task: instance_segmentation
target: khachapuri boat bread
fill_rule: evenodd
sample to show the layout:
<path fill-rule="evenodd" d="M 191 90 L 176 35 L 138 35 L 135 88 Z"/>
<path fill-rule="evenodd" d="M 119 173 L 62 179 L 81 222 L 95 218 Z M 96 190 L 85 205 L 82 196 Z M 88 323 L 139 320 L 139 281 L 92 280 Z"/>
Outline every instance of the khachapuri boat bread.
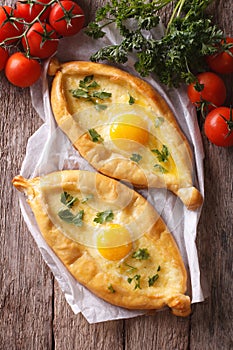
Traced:
<path fill-rule="evenodd" d="M 73 145 L 88 162 L 101 173 L 116 179 L 127 181 L 138 187 L 145 187 L 166 188 L 178 196 L 189 209 L 194 210 L 202 204 L 202 197 L 198 190 L 193 186 L 193 162 L 191 149 L 174 116 L 164 99 L 146 82 L 122 70 L 103 64 L 88 62 L 76 61 L 60 64 L 54 60 L 50 65 L 49 74 L 54 76 L 51 92 L 51 102 L 53 113 L 58 125 L 70 139 Z"/>
<path fill-rule="evenodd" d="M 20 191 L 25 193 L 40 230 L 45 240 L 73 276 L 82 284 L 99 297 L 112 304 L 130 309 L 159 309 L 168 306 L 176 316 L 186 316 L 190 314 L 190 298 L 186 294 L 186 271 L 180 253 L 174 240 L 161 218 L 155 210 L 140 194 L 118 181 L 99 173 L 79 170 L 66 170 L 27 180 L 21 176 L 16 176 L 13 180 L 13 185 Z"/>

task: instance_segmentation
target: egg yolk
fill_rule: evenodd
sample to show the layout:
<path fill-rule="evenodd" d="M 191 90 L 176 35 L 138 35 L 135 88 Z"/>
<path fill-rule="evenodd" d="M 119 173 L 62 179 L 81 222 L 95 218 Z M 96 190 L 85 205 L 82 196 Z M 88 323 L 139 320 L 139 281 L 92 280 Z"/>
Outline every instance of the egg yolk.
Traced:
<path fill-rule="evenodd" d="M 147 125 L 145 121 L 140 117 L 137 115 L 132 114 L 128 114 L 126 115 L 121 116 L 111 125 L 110 130 L 110 136 L 112 140 L 123 139 L 130 140 L 138 143 L 143 145 L 147 144 L 149 138 L 149 134 L 147 129 Z"/>
<path fill-rule="evenodd" d="M 132 248 L 132 243 L 129 231 L 124 227 L 118 224 L 110 224 L 107 229 L 98 234 L 97 239 L 97 248 L 99 252 L 105 259 L 114 261 L 116 260 L 120 260 L 126 256 L 130 252 Z"/>

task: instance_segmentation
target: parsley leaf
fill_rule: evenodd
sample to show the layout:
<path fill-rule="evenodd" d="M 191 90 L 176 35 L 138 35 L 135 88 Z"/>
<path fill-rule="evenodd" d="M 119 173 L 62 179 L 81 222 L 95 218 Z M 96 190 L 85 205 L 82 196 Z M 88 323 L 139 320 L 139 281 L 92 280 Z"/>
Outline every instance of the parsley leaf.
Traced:
<path fill-rule="evenodd" d="M 129 102 L 128 100 L 129 105 L 133 105 L 135 102 L 135 98 L 129 94 Z"/>
<path fill-rule="evenodd" d="M 80 227 L 84 224 L 83 223 L 84 210 L 81 210 L 75 215 L 72 213 L 67 209 L 63 210 L 60 210 L 58 213 L 58 217 L 59 215 L 60 219 L 68 223 L 73 224 L 76 226 Z"/>
<path fill-rule="evenodd" d="M 103 91 L 99 91 L 100 86 L 94 79 L 93 81 L 94 77 L 93 75 L 89 75 L 79 82 L 79 88 L 70 90 L 70 93 L 71 91 L 73 97 L 78 98 L 82 98 L 93 103 L 98 111 L 103 110 L 107 108 L 107 106 L 99 103 L 99 100 L 104 100 L 109 99 L 112 95 L 111 93 Z"/>
<path fill-rule="evenodd" d="M 108 287 L 108 289 L 111 293 L 115 293 L 116 292 L 111 283 Z"/>
<path fill-rule="evenodd" d="M 88 99 L 89 97 L 88 92 L 84 90 L 80 89 L 74 89 L 76 90 L 71 90 L 72 92 L 73 97 L 78 98 L 84 98 Z"/>
<path fill-rule="evenodd" d="M 133 280 L 135 283 L 134 291 L 135 290 L 138 288 L 141 289 L 140 282 L 141 275 L 136 274 L 135 276 L 131 278 L 129 277 L 127 280 L 129 284 L 131 284 Z"/>
<path fill-rule="evenodd" d="M 61 195 L 60 201 L 69 208 L 72 208 L 73 207 L 74 203 L 78 201 L 78 198 L 73 197 L 73 196 L 66 192 L 63 192 Z"/>
<path fill-rule="evenodd" d="M 155 124 L 154 122 L 155 128 L 159 128 L 163 123 L 164 122 L 164 118 L 162 117 L 157 117 L 155 120 Z"/>
<path fill-rule="evenodd" d="M 112 96 L 112 94 L 107 92 L 102 91 L 98 92 L 99 91 L 95 91 L 92 93 L 92 97 L 96 97 L 102 100 L 107 99 Z"/>
<path fill-rule="evenodd" d="M 170 153 L 166 145 L 163 145 L 162 150 L 160 151 L 157 149 L 152 149 L 151 151 L 156 154 L 159 162 L 165 162 L 167 161 L 170 154 Z"/>
<path fill-rule="evenodd" d="M 103 142 L 104 140 L 98 132 L 94 129 L 89 129 L 88 131 L 90 136 L 91 136 L 92 141 L 97 143 L 98 142 Z"/>
<path fill-rule="evenodd" d="M 148 278 L 148 283 L 149 287 L 153 286 L 155 282 L 159 277 L 159 276 L 160 275 L 156 274 L 153 276 Z"/>
<path fill-rule="evenodd" d="M 132 257 L 138 260 L 147 260 L 150 256 L 148 251 L 147 248 L 139 248 L 138 250 L 133 253 Z"/>
<path fill-rule="evenodd" d="M 164 174 L 168 173 L 168 170 L 165 168 L 160 164 L 155 164 L 154 166 L 155 170 L 159 171 L 160 173 Z"/>
<path fill-rule="evenodd" d="M 109 222 L 113 220 L 114 216 L 113 212 L 111 211 L 113 210 L 105 210 L 107 211 L 99 212 L 97 213 L 96 216 L 93 221 L 97 223 L 102 224 L 105 222 Z"/>
<path fill-rule="evenodd" d="M 161 165 L 159 164 L 155 164 L 154 167 L 156 170 L 164 174 L 169 172 L 168 171 L 168 170 Z"/>
<path fill-rule="evenodd" d="M 133 153 L 131 157 L 130 156 L 130 160 L 135 161 L 133 162 L 139 163 L 139 162 L 142 158 L 143 157 L 139 154 Z"/>

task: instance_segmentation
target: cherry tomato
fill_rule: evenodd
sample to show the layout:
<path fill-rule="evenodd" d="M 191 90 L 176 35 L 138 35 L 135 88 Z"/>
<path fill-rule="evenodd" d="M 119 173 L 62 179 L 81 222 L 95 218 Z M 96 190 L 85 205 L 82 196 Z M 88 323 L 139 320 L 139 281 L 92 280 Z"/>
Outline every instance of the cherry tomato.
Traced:
<path fill-rule="evenodd" d="M 51 1 L 49 0 L 39 0 L 39 4 L 37 0 L 21 0 L 16 2 L 16 14 L 18 18 L 22 18 L 27 22 L 29 23 L 37 17 L 40 13 L 43 10 L 44 6 L 43 4 L 47 4 Z M 51 8 L 50 5 L 40 17 L 40 21 L 45 21 L 49 16 L 50 10 Z"/>
<path fill-rule="evenodd" d="M 206 60 L 210 68 L 214 71 L 221 74 L 229 74 L 233 72 L 233 38 L 231 38 L 227 37 L 226 40 L 222 41 L 218 51 L 217 53 L 206 57 Z M 229 44 L 232 44 L 232 47 L 229 48 Z"/>
<path fill-rule="evenodd" d="M 36 82 L 39 78 L 41 74 L 41 67 L 40 63 L 36 60 L 27 58 L 24 54 L 20 52 L 16 52 L 10 56 L 7 62 L 5 69 L 5 73 L 7 78 L 12 84 L 17 86 L 20 87 L 26 87 L 30 86 Z"/>
<path fill-rule="evenodd" d="M 85 20 L 84 13 L 82 9 L 74 1 L 64 0 L 52 7 L 49 18 L 49 22 L 52 27 L 56 30 L 56 32 L 63 36 L 71 36 L 79 32 L 82 28 L 84 24 Z"/>
<path fill-rule="evenodd" d="M 6 40 L 6 39 L 15 37 L 21 35 L 23 31 L 23 24 L 19 23 L 15 21 L 15 11 L 12 7 L 8 6 L 0 6 L 0 43 L 4 41 L 5 41 L 5 44 L 11 44 L 19 39 L 16 39 L 18 38 L 11 40 Z"/>
<path fill-rule="evenodd" d="M 226 98 L 226 89 L 225 85 L 223 81 L 219 76 L 214 73 L 210 72 L 205 72 L 197 75 L 198 83 L 193 83 L 189 85 L 187 90 L 189 98 L 192 103 L 196 105 L 196 107 L 201 108 L 204 104 L 207 111 L 209 111 L 216 107 L 221 106 L 224 102 Z"/>
<path fill-rule="evenodd" d="M 211 142 L 218 146 L 226 147 L 233 146 L 233 126 L 232 109 L 227 107 L 220 107 L 211 111 L 207 116 L 205 120 L 204 126 L 204 130 L 207 137 Z"/>
<path fill-rule="evenodd" d="M 27 43 L 24 37 L 22 40 L 22 43 L 25 50 L 29 49 L 29 52 L 30 56 L 31 56 L 43 59 L 52 56 L 57 50 L 58 45 L 58 41 L 59 41 L 56 33 L 53 29 L 49 24 L 43 23 L 35 22 L 31 27 L 26 35 L 27 41 Z M 28 43 L 28 48 L 27 46 Z"/>
<path fill-rule="evenodd" d="M 9 57 L 9 53 L 8 52 L 5 48 L 1 47 L 0 48 L 0 71 L 4 69 L 6 65 L 7 61 Z"/>

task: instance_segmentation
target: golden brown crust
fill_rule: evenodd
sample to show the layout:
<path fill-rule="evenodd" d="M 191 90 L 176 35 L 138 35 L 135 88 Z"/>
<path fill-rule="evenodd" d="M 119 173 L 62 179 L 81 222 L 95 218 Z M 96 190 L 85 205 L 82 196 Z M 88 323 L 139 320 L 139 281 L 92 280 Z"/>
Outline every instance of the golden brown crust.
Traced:
<path fill-rule="evenodd" d="M 166 187 L 177 195 L 189 209 L 196 209 L 201 205 L 202 201 L 201 194 L 193 187 L 192 178 L 193 167 L 192 162 L 192 152 L 186 139 L 165 100 L 146 82 L 122 70 L 103 64 L 79 61 L 65 63 L 60 65 L 52 62 L 50 71 L 55 75 L 52 86 L 51 95 L 51 102 L 54 115 L 59 126 L 67 135 L 75 147 L 80 153 L 92 166 L 105 175 L 118 179 L 123 179 L 139 187 Z M 139 166 L 127 158 L 119 157 L 115 155 L 107 145 L 93 142 L 87 132 L 83 131 L 74 115 L 87 108 L 86 101 L 82 102 L 80 99 L 72 100 L 67 92 L 73 87 L 73 80 L 78 81 L 89 75 L 94 75 L 96 80 L 100 79 L 108 91 L 112 92 L 112 96 L 111 100 L 113 104 L 120 104 L 124 94 L 128 96 L 129 92 L 138 97 L 139 103 L 154 115 L 167 121 L 160 129 L 156 131 L 161 143 L 168 145 L 177 169 L 176 174 L 168 172 L 165 174 L 156 173 L 152 170 L 146 170 L 143 166 Z"/>
<path fill-rule="evenodd" d="M 167 305 L 171 308 L 173 313 L 180 316 L 187 316 L 190 312 L 190 298 L 184 294 L 186 289 L 186 271 L 179 252 L 174 240 L 162 220 L 148 202 L 136 192 L 116 181 L 100 174 L 81 171 L 65 171 L 49 174 L 44 177 L 27 180 L 20 176 L 13 178 L 13 185 L 20 191 L 24 192 L 32 209 L 41 232 L 45 240 L 75 278 L 99 297 L 112 304 L 131 309 L 159 309 Z M 99 197 L 111 202 L 126 203 L 122 210 L 128 220 L 144 210 L 145 223 L 149 223 L 147 232 L 135 241 L 139 247 L 141 243 L 150 250 L 153 256 L 159 256 L 161 263 L 161 275 L 158 286 L 149 288 L 143 284 L 141 289 L 134 290 L 132 285 L 127 282 L 127 276 L 118 272 L 119 262 L 114 263 L 108 261 L 96 253 L 96 248 L 87 246 L 71 239 L 65 235 L 48 214 L 48 205 L 43 201 L 44 196 L 61 188 L 65 191 L 77 191 L 81 183 L 86 189 L 93 188 L 94 183 Z M 152 274 L 157 268 L 146 262 L 142 270 Z M 110 285 L 114 287 L 114 294 L 108 289 Z M 140 274 L 140 262 L 133 262 L 138 264 Z M 106 268 L 107 264 L 112 268 Z"/>
<path fill-rule="evenodd" d="M 177 195 L 180 197 L 183 202 L 187 207 L 187 208 L 191 210 L 195 210 L 199 208 L 202 204 L 203 203 L 203 199 L 199 191 L 194 187 L 191 187 L 187 188 L 182 188 L 177 191 Z"/>

